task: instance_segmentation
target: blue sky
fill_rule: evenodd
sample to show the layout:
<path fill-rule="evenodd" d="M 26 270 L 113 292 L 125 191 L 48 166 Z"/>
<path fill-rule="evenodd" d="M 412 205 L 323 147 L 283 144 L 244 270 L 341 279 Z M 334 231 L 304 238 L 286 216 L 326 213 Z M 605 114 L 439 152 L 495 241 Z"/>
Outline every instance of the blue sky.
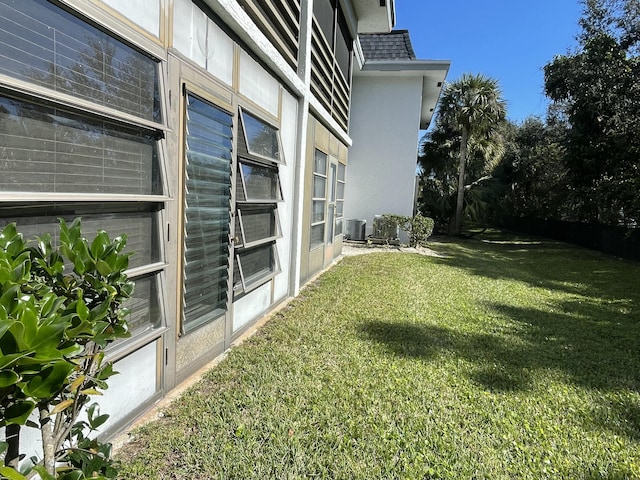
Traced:
<path fill-rule="evenodd" d="M 520 122 L 531 115 L 545 117 L 547 101 L 543 93 L 544 83 L 542 68 L 558 54 L 565 54 L 576 46 L 575 37 L 579 30 L 577 23 L 583 8 L 578 0 L 396 0 L 397 29 L 408 29 L 418 59 L 448 59 L 452 63 L 446 80 L 453 81 L 465 73 L 481 73 L 498 80 L 507 103 L 509 119 Z"/>

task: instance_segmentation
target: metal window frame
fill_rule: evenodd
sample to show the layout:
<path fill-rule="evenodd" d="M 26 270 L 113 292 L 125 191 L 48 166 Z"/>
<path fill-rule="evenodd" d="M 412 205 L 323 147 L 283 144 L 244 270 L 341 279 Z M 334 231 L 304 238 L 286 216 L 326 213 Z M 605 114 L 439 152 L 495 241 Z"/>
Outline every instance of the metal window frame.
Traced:
<path fill-rule="evenodd" d="M 239 156 L 238 159 L 238 168 L 240 176 L 245 199 L 244 201 L 237 201 L 238 204 L 246 203 L 249 204 L 258 204 L 279 203 L 284 201 L 283 197 L 279 170 L 277 165 L 269 165 L 255 162 L 248 158 Z M 272 169 L 276 172 L 277 188 L 277 198 L 267 199 L 261 199 L 253 198 L 248 195 L 248 191 L 246 183 L 245 175 L 242 169 L 242 165 L 254 166 Z"/>
<path fill-rule="evenodd" d="M 75 96 L 5 74 L 0 74 L 0 94 L 30 103 L 43 104 L 67 110 L 75 114 L 108 122 L 116 127 L 141 129 L 156 135 L 159 178 L 162 194 L 115 194 L 36 192 L 12 192 L 4 191 L 0 192 L 0 204 L 13 205 L 18 208 L 18 204 L 39 204 L 51 202 L 79 203 L 79 202 L 160 204 L 165 206 L 154 214 L 158 216 L 157 227 L 151 234 L 159 238 L 160 258 L 166 259 L 165 245 L 163 231 L 163 212 L 167 203 L 174 200 L 168 195 L 168 160 L 166 142 L 166 134 L 171 130 L 168 126 L 167 103 L 165 84 L 166 64 L 160 55 L 161 49 L 151 42 L 145 42 L 145 48 L 131 40 L 127 34 L 104 27 L 103 31 L 113 39 L 142 53 L 156 63 L 157 85 L 161 122 L 156 122 Z M 117 361 L 136 351 L 141 347 L 159 339 L 168 330 L 167 321 L 167 301 L 165 292 L 166 272 L 169 264 L 162 260 L 124 271 L 131 280 L 145 276 L 151 277 L 156 284 L 157 296 L 156 300 L 160 315 L 158 327 L 147 329 L 129 338 L 116 342 L 107 349 L 106 356 L 110 361 Z M 95 23 L 94 19 L 83 11 L 69 7 L 66 0 L 53 4 L 66 11 L 82 22 L 90 25 Z"/>
<path fill-rule="evenodd" d="M 272 123 L 263 119 L 260 115 L 254 113 L 245 107 L 239 106 L 239 119 L 242 125 L 243 134 L 248 154 L 262 160 L 279 164 L 286 165 L 286 163 L 282 146 L 282 142 L 279 127 Z M 276 137 L 278 145 L 278 158 L 276 158 L 264 155 L 251 151 L 247 133 L 245 118 L 244 114 L 248 115 L 267 126 L 275 130 Z"/>
<path fill-rule="evenodd" d="M 269 206 L 274 220 L 276 233 L 269 237 L 265 237 L 261 239 L 247 242 L 242 215 L 243 206 L 251 208 L 254 204 L 243 204 L 237 208 L 237 215 L 240 226 L 242 240 L 242 244 L 236 243 L 236 247 L 247 249 L 277 240 L 278 239 L 282 238 L 282 233 L 278 211 L 277 205 L 271 204 L 259 205 L 261 204 L 255 204 L 255 207 L 262 207 L 266 210 Z"/>
<path fill-rule="evenodd" d="M 233 284 L 233 290 L 235 294 L 242 293 L 247 293 L 268 282 L 281 272 L 281 267 L 275 241 L 273 241 L 270 246 L 272 252 L 273 264 L 273 268 L 269 274 L 252 279 L 246 279 L 242 265 L 242 255 L 250 251 L 252 249 L 245 249 L 235 252 L 235 261 L 237 262 L 240 275 L 240 284 Z"/>

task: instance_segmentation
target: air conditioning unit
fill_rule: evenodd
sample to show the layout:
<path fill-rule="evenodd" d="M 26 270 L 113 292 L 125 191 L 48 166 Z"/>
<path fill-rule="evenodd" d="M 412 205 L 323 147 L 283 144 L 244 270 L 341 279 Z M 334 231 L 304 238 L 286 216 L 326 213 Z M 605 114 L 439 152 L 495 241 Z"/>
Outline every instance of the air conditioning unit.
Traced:
<path fill-rule="evenodd" d="M 349 219 L 347 222 L 347 228 L 346 237 L 348 240 L 359 241 L 365 241 L 366 220 Z"/>

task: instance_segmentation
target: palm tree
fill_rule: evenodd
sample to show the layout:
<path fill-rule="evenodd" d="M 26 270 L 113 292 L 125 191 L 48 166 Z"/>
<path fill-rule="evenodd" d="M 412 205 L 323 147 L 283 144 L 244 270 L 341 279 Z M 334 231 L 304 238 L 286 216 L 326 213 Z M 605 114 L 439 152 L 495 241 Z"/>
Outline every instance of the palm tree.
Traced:
<path fill-rule="evenodd" d="M 481 74 L 463 74 L 461 78 L 445 86 L 440 101 L 438 110 L 441 121 L 445 122 L 460 135 L 459 158 L 459 165 L 455 219 L 450 233 L 460 234 L 462 226 L 462 215 L 464 204 L 465 180 L 465 170 L 470 147 L 478 149 L 485 156 L 494 156 L 500 149 L 501 145 L 495 133 L 506 116 L 506 103 L 502 98 L 502 94 L 497 81 Z"/>

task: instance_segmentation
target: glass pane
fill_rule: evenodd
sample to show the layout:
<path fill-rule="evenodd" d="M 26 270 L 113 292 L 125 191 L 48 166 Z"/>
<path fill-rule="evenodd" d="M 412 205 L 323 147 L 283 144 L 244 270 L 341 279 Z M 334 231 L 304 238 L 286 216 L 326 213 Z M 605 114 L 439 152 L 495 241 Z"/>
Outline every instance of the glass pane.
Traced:
<path fill-rule="evenodd" d="M 241 111 L 248 152 L 257 155 L 266 157 L 275 161 L 280 160 L 280 152 L 277 129 L 265 123 L 259 119 L 251 115 L 244 111 Z"/>
<path fill-rule="evenodd" d="M 185 260 L 183 293 L 184 307 L 184 327 L 187 331 L 216 318 L 226 311 L 229 251 L 231 179 L 232 116 L 210 104 L 187 94 L 187 114 L 185 142 L 186 156 Z"/>
<path fill-rule="evenodd" d="M 327 219 L 328 231 L 327 244 L 331 244 L 333 242 L 334 232 L 334 208 L 330 207 L 328 210 L 328 215 Z"/>
<path fill-rule="evenodd" d="M 346 167 L 344 164 L 340 163 L 338 165 L 338 181 L 345 182 L 346 178 Z"/>
<path fill-rule="evenodd" d="M 311 228 L 310 245 L 311 249 L 315 248 L 324 244 L 324 240 L 325 224 L 323 223 L 321 224 L 312 226 Z"/>
<path fill-rule="evenodd" d="M 320 174 L 322 175 L 326 175 L 327 155 L 319 150 L 315 150 L 314 165 L 314 173 Z"/>
<path fill-rule="evenodd" d="M 337 201 L 336 204 L 336 217 L 342 217 L 343 215 L 344 205 L 344 201 Z"/>
<path fill-rule="evenodd" d="M 241 241 L 243 245 L 263 240 L 272 239 L 279 235 L 275 211 L 277 210 L 273 207 L 261 208 L 251 208 L 247 207 L 239 210 L 236 226 L 236 236 L 242 235 Z"/>
<path fill-rule="evenodd" d="M 321 200 L 314 200 L 313 203 L 312 219 L 312 223 L 321 222 L 319 221 L 324 221 L 325 215 L 325 201 Z"/>
<path fill-rule="evenodd" d="M 336 200 L 336 179 L 337 169 L 336 164 L 331 164 L 330 166 L 329 193 L 329 198 L 332 203 Z"/>
<path fill-rule="evenodd" d="M 337 184 L 337 199 L 344 199 L 345 187 L 345 183 L 338 181 Z"/>
<path fill-rule="evenodd" d="M 269 244 L 250 249 L 237 254 L 238 262 L 244 277 L 245 286 L 247 289 L 263 282 L 271 278 L 277 271 L 277 265 L 274 246 L 273 244 Z"/>
<path fill-rule="evenodd" d="M 135 335 L 161 326 L 161 311 L 158 300 L 158 279 L 156 274 L 152 274 L 134 279 L 135 286 L 134 291 L 132 296 L 123 306 L 129 309 L 130 313 L 126 318 L 130 332 Z"/>
<path fill-rule="evenodd" d="M 48 106 L 34 104 L 0 96 L 0 190 L 5 191 L 81 193 L 160 194 L 162 188 L 159 174 L 157 150 L 157 140 L 141 130 L 129 128 Z"/>
<path fill-rule="evenodd" d="M 8 216 L 4 216 L 4 211 L 0 212 L 0 229 L 10 223 L 16 223 L 19 232 L 23 234 L 25 239 L 33 239 L 46 233 L 51 234 L 54 245 L 58 245 L 59 231 L 59 223 L 58 218 L 63 218 L 69 225 L 77 216 L 82 218 L 82 234 L 90 243 L 100 229 L 106 231 L 111 239 L 124 234 L 127 234 L 127 243 L 124 252 L 133 254 L 129 257 L 129 268 L 139 267 L 161 261 L 160 250 L 157 239 L 157 216 L 154 212 L 114 213 L 95 213 L 85 214 L 87 205 L 72 204 L 68 205 L 41 204 L 28 210 L 19 212 L 24 216 L 17 217 L 10 207 L 4 208 Z M 122 204 L 109 206 L 117 209 Z"/>
<path fill-rule="evenodd" d="M 281 200 L 278 173 L 277 167 L 270 167 L 253 164 L 240 163 L 242 178 L 247 201 L 263 201 L 276 202 Z"/>
<path fill-rule="evenodd" d="M 44 0 L 3 0 L 0 4 L 0 73 L 31 82 L 156 122 L 161 121 L 158 81 L 158 65 L 156 61 L 113 38 L 104 32 L 86 23 L 60 8 Z"/>
<path fill-rule="evenodd" d="M 313 186 L 313 198 L 326 198 L 326 178 L 317 176 L 314 175 Z"/>
<path fill-rule="evenodd" d="M 341 218 L 335 220 L 335 235 L 337 236 L 343 234 L 343 219 Z"/>

